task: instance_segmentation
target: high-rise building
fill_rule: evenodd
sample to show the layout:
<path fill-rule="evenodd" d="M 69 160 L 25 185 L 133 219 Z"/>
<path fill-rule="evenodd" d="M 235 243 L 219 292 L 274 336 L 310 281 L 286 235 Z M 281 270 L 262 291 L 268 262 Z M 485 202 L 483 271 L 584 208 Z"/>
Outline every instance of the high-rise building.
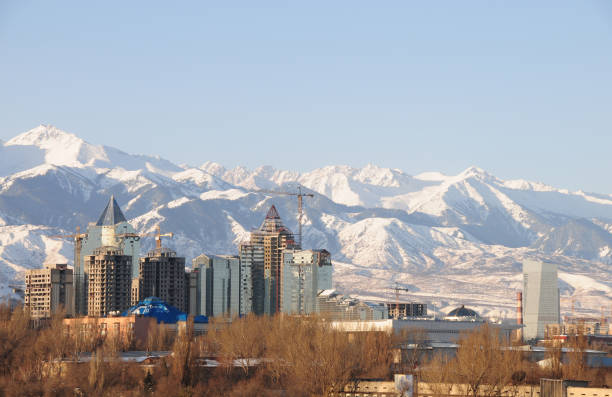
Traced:
<path fill-rule="evenodd" d="M 284 226 L 274 205 L 272 205 L 259 229 L 251 232 L 249 243 L 240 245 L 240 258 L 241 266 L 245 271 L 243 275 L 242 300 L 248 300 L 245 289 L 251 288 L 251 302 L 245 302 L 244 313 L 251 311 L 256 314 L 273 314 L 280 311 L 282 254 L 286 248 L 299 248 L 291 231 Z"/>
<path fill-rule="evenodd" d="M 222 316 L 234 317 L 240 315 L 240 257 L 223 255 L 209 255 L 203 254 L 193 259 L 193 268 L 197 273 L 197 314 L 204 315 L 209 317 Z"/>
<path fill-rule="evenodd" d="M 120 248 L 112 246 L 106 246 L 95 249 L 91 255 L 84 256 L 84 267 L 88 269 L 88 289 L 87 312 L 89 316 L 105 317 L 112 312 L 121 312 L 126 310 L 130 307 L 131 301 L 132 259 L 132 255 L 124 255 Z"/>
<path fill-rule="evenodd" d="M 54 265 L 47 265 L 42 269 L 27 270 L 25 278 L 25 291 L 24 300 L 25 306 L 29 309 L 31 317 L 36 319 L 49 318 L 52 314 L 61 309 L 64 310 L 67 316 L 73 315 L 73 270 L 68 268 L 66 264 L 58 264 Z"/>
<path fill-rule="evenodd" d="M 139 264 L 139 282 L 138 289 L 139 301 L 149 297 L 156 297 L 182 311 L 185 311 L 185 258 L 177 256 L 175 251 L 165 248 L 160 247 L 149 252 L 146 257 L 141 258 Z"/>
<path fill-rule="evenodd" d="M 259 300 L 257 305 L 258 311 L 254 310 L 254 291 L 260 291 L 264 291 L 263 263 L 264 261 L 264 249 L 263 245 L 254 245 L 246 243 L 239 246 L 240 266 L 239 300 L 240 310 L 240 314 L 257 313 L 255 312 L 263 313 L 263 292 L 258 293 Z"/>
<path fill-rule="evenodd" d="M 130 271 L 133 277 L 138 277 L 138 261 L 140 253 L 140 237 L 135 234 L 135 230 L 127 221 L 116 201 L 113 195 L 96 223 L 90 223 L 85 234 L 77 236 L 75 243 L 74 276 L 75 310 L 76 314 L 87 314 L 89 271 L 84 258 L 93 254 L 94 250 L 100 247 L 112 246 L 117 247 L 126 255 L 131 256 L 132 269 Z"/>
<path fill-rule="evenodd" d="M 546 327 L 549 324 L 560 324 L 560 308 L 557 269 L 557 264 L 546 263 L 537 261 L 527 260 L 523 264 L 523 321 L 525 326 L 523 332 L 523 337 L 525 340 L 536 339 L 541 339 L 545 337 Z"/>
<path fill-rule="evenodd" d="M 288 249 L 283 251 L 282 285 L 281 302 L 281 311 L 290 314 L 311 314 L 317 312 L 317 295 L 319 291 L 324 290 L 332 289 L 332 267 L 331 258 L 329 252 L 325 250 L 304 250 Z"/>
<path fill-rule="evenodd" d="M 199 272 L 196 268 L 191 271 L 185 271 L 185 303 L 186 313 L 191 316 L 195 316 L 199 314 L 197 308 L 198 302 L 197 289 Z"/>

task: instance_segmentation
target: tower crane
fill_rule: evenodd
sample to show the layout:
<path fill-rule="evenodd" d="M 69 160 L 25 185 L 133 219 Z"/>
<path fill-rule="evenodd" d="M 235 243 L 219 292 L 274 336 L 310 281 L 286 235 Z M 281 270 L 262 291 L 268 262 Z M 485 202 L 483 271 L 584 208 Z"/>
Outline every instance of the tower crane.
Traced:
<path fill-rule="evenodd" d="M 74 262 L 75 272 L 76 272 L 78 264 L 80 261 L 80 256 L 82 241 L 86 236 L 87 238 L 87 233 L 80 233 L 80 227 L 76 225 L 76 232 L 73 234 L 58 235 L 54 235 L 48 236 L 49 238 L 60 239 L 74 239 L 75 246 L 74 251 L 75 258 Z"/>
<path fill-rule="evenodd" d="M 309 193 L 302 193 L 302 186 L 298 184 L 297 188 L 297 192 L 280 191 L 263 189 L 259 190 L 255 190 L 255 192 L 272 194 L 281 195 L 293 196 L 297 197 L 298 216 L 297 217 L 298 222 L 299 236 L 299 244 L 301 248 L 302 242 L 302 229 L 303 207 L 303 197 L 308 197 L 313 198 L 315 194 Z"/>
<path fill-rule="evenodd" d="M 116 237 L 129 238 L 134 238 L 138 239 L 144 237 L 151 237 L 151 236 L 155 237 L 156 249 L 160 249 L 162 246 L 162 237 L 168 237 L 172 238 L 174 235 L 174 233 L 170 232 L 162 234 L 161 229 L 158 224 L 156 227 L 156 232 L 150 233 L 127 233 L 117 234 Z"/>
<path fill-rule="evenodd" d="M 394 287 L 389 287 L 389 289 L 394 291 L 395 293 L 395 311 L 394 316 L 397 320 L 400 316 L 399 299 L 399 295 L 400 291 L 408 292 L 410 291 L 408 288 L 402 287 L 396 282 Z"/>

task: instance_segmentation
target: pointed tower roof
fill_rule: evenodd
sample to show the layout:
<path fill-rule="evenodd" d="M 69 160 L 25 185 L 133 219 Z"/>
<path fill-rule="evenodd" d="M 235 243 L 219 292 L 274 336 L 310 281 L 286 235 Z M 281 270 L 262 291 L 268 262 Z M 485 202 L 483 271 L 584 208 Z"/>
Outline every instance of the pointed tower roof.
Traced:
<path fill-rule="evenodd" d="M 113 194 L 110 199 L 107 205 L 96 224 L 98 226 L 111 226 L 121 222 L 125 222 L 127 221 L 115 199 Z"/>
<path fill-rule="evenodd" d="M 266 216 L 258 231 L 265 233 L 277 233 L 292 234 L 290 230 L 284 225 L 278 212 L 275 206 L 273 204 L 268 211 Z"/>
<path fill-rule="evenodd" d="M 280 221 L 280 217 L 276 208 L 274 205 L 272 205 L 267 214 L 265 218 L 266 219 L 279 219 Z"/>

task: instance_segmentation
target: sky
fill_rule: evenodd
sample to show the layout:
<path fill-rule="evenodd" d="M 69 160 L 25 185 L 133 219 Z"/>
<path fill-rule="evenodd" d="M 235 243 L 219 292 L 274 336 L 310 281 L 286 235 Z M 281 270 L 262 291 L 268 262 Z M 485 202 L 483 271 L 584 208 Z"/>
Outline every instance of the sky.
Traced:
<path fill-rule="evenodd" d="M 503 179 L 523 178 L 569 189 L 612 194 L 612 3 L 605 1 L 425 1 L 187 2 L 122 1 L 86 2 L 0 1 L 0 139 L 5 140 L 41 124 L 50 124 L 77 135 L 91 143 L 109 145 L 131 153 L 154 154 L 182 164 L 198 165 L 211 159 L 228 167 L 270 165 L 283 169 L 306 171 L 334 163 L 359 167 L 371 163 L 416 174 L 429 170 L 455 174 L 474 164 Z"/>

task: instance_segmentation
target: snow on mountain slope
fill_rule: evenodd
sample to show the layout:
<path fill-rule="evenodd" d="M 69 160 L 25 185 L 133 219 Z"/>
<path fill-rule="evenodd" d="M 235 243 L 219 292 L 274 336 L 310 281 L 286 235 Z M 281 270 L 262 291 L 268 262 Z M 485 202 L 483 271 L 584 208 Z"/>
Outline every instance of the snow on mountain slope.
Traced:
<path fill-rule="evenodd" d="M 296 198 L 262 193 L 261 189 L 294 191 L 299 183 L 316 195 L 305 199 L 304 247 L 328 248 L 335 262 L 334 285 L 345 292 L 371 298 L 389 299 L 389 288 L 397 281 L 411 290 L 404 298 L 425 301 L 441 310 L 463 303 L 495 316 L 514 316 L 514 291 L 521 288 L 521 262 L 526 258 L 549 260 L 560 264 L 560 286 L 563 296 L 574 296 L 580 313 L 595 315 L 602 304 L 611 303 L 612 275 L 612 196 L 562 190 L 539 183 L 520 180 L 504 181 L 474 166 L 454 176 L 431 172 L 412 176 L 400 170 L 369 165 L 365 167 L 328 166 L 304 173 L 280 170 L 265 165 L 254 170 L 241 167 L 230 169 L 209 161 L 198 167 L 178 166 L 158 157 L 128 154 L 111 147 L 93 145 L 51 126 L 39 126 L 0 145 L 0 296 L 10 282 L 20 282 L 25 269 L 51 262 L 72 262 L 71 242 L 50 240 L 45 235 L 71 231 L 97 219 L 110 195 L 114 194 L 128 219 L 139 232 L 150 232 L 158 225 L 176 236 L 163 242 L 190 260 L 201 253 L 236 254 L 238 244 L 247 239 L 249 231 L 259 226 L 271 204 L 276 205 L 286 225 L 297 233 Z M 149 237 L 143 240 L 143 254 L 154 245 Z"/>
<path fill-rule="evenodd" d="M 158 157 L 137 155 L 130 155 L 114 148 L 89 144 L 75 135 L 61 130 L 51 125 L 41 125 L 11 139 L 4 144 L 1 153 L 6 155 L 0 163 L 0 176 L 4 176 L 33 167 L 37 165 L 48 164 L 73 167 L 94 167 L 98 168 L 111 167 L 120 167 L 127 170 L 148 169 L 155 172 L 165 174 L 182 171 L 180 167 Z"/>
<path fill-rule="evenodd" d="M 64 241 L 52 239 L 46 236 L 58 233 L 57 229 L 41 226 L 21 225 L 19 226 L 0 226 L 0 296 L 5 296 L 9 294 L 9 285 L 14 283 L 21 284 L 26 270 L 40 268 L 43 263 L 73 263 L 67 258 L 72 258 L 72 246 Z"/>

